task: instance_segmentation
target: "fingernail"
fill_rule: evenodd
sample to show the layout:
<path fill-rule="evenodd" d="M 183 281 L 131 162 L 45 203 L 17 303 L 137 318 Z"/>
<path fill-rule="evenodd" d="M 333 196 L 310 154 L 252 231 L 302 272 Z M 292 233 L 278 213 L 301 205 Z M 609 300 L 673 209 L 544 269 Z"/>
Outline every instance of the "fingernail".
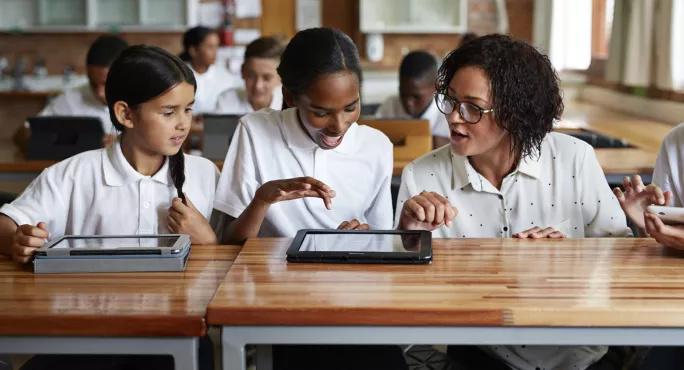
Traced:
<path fill-rule="evenodd" d="M 451 227 L 452 225 L 452 221 L 447 221 L 446 224 L 447 227 Z"/>

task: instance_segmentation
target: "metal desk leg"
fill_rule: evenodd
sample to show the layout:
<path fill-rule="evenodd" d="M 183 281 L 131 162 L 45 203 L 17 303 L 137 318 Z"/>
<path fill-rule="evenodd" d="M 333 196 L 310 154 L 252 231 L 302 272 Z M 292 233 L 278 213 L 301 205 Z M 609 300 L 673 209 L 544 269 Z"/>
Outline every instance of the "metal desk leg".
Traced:
<path fill-rule="evenodd" d="M 246 370 L 245 344 L 242 340 L 239 335 L 233 335 L 233 328 L 229 327 L 222 327 L 221 331 L 222 357 L 222 365 L 223 370 Z"/>

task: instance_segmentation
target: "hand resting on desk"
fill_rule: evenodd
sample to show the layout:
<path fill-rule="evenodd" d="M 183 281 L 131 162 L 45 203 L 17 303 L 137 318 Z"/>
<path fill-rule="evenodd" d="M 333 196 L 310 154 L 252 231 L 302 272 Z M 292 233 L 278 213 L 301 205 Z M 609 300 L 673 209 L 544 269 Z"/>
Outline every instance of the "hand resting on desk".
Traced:
<path fill-rule="evenodd" d="M 340 230 L 370 230 L 370 228 L 368 224 L 364 224 L 360 223 L 361 222 L 356 219 L 354 219 L 350 221 L 345 221 L 340 224 L 337 229 Z"/>
<path fill-rule="evenodd" d="M 543 229 L 539 227 L 535 227 L 512 235 L 513 237 L 523 239 L 528 238 L 535 239 L 550 238 L 554 238 L 559 239 L 566 238 L 566 235 L 552 227 L 547 227 Z"/>

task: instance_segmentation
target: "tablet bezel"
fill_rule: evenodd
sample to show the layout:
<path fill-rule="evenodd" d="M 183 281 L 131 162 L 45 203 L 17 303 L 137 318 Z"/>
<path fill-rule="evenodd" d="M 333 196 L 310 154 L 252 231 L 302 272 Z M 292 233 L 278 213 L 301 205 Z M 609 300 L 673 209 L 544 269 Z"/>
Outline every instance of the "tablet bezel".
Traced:
<path fill-rule="evenodd" d="M 296 236 L 287 251 L 287 262 L 294 262 L 344 263 L 355 264 L 353 263 L 402 264 L 424 264 L 431 263 L 432 259 L 432 246 L 431 233 L 426 231 L 382 230 L 369 230 L 365 231 L 355 230 L 335 230 L 305 229 L 297 232 Z M 365 234 L 398 235 L 416 234 L 420 235 L 420 251 L 415 253 L 411 252 L 351 252 L 317 251 L 299 251 L 304 239 L 307 234 L 321 234 L 325 235 L 338 234 Z"/>
<path fill-rule="evenodd" d="M 100 235 L 66 235 L 49 242 L 42 247 L 36 250 L 36 256 L 41 257 L 91 256 L 114 256 L 131 255 L 135 256 L 144 255 L 172 256 L 180 254 L 190 246 L 190 236 L 186 234 L 160 234 L 156 235 L 112 235 L 108 236 Z M 168 238 L 173 237 L 177 238 L 174 244 L 170 247 L 134 248 L 101 249 L 99 248 L 80 248 L 76 249 L 66 248 L 51 248 L 66 239 L 122 239 L 129 238 L 140 239 L 163 238 Z"/>

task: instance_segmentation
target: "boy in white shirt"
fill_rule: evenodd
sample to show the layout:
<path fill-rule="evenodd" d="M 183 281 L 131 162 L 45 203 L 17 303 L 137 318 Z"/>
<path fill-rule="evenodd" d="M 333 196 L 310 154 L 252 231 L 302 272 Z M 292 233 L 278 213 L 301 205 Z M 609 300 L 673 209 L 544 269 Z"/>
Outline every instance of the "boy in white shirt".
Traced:
<path fill-rule="evenodd" d="M 226 114 L 242 115 L 265 108 L 281 110 L 283 101 L 280 78 L 278 75 L 277 70 L 284 47 L 279 39 L 272 37 L 262 37 L 250 43 L 246 48 L 242 70 L 242 76 L 246 87 L 229 89 L 219 95 L 216 107 L 215 113 Z"/>
<path fill-rule="evenodd" d="M 103 146 L 109 146 L 116 136 L 110 117 L 105 95 L 105 83 L 110 66 L 123 50 L 128 47 L 127 42 L 116 36 L 101 36 L 91 44 L 86 57 L 86 68 L 89 84 L 67 90 L 55 98 L 40 112 L 38 116 L 78 116 L 95 117 L 101 119 L 104 135 Z M 14 143 L 23 148 L 28 140 L 30 133 L 28 122 L 14 134 Z"/>
<path fill-rule="evenodd" d="M 449 143 L 449 133 L 448 124 L 445 117 L 437 108 L 434 100 L 435 82 L 437 75 L 437 62 L 434 56 L 424 51 L 413 51 L 406 55 L 402 61 L 399 72 L 400 76 L 399 95 L 389 97 L 380 107 L 376 113 L 376 118 L 415 119 L 429 120 L 433 138 L 433 147 L 440 147 Z"/>

